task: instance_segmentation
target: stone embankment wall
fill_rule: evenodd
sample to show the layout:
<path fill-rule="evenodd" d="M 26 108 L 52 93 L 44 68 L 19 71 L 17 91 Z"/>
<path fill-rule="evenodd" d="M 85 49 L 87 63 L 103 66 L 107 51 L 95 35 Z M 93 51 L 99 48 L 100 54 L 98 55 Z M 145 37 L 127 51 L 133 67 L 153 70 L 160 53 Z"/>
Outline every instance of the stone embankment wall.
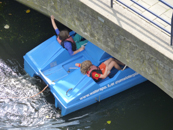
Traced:
<path fill-rule="evenodd" d="M 165 49 L 165 53 L 161 49 L 167 47 L 162 46 L 159 52 L 160 46 L 152 46 L 156 43 L 158 45 L 164 43 L 168 44 L 167 36 L 164 34 L 160 34 L 161 31 L 150 25 L 145 21 L 128 11 L 124 11 L 123 8 L 115 7 L 112 10 L 109 5 L 110 1 L 105 7 L 93 2 L 98 2 L 97 0 L 90 3 L 88 3 L 92 1 L 84 0 L 25 0 L 27 1 L 20 0 L 16 0 L 48 16 L 53 15 L 57 20 L 78 33 L 93 43 L 107 52 L 113 56 L 126 64 L 131 68 L 142 75 L 155 84 L 173 98 L 173 60 L 169 57 L 172 51 Z M 103 4 L 106 0 L 100 0 Z M 129 28 L 124 26 L 127 26 L 130 25 Z"/>

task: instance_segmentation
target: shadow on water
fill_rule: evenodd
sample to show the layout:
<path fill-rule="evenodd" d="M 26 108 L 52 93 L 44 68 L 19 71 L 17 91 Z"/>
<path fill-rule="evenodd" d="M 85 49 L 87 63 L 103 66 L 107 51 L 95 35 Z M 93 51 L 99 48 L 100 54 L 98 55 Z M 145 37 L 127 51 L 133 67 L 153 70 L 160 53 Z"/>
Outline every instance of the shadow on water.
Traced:
<path fill-rule="evenodd" d="M 32 78 L 28 75 L 27 75 L 23 69 L 23 55 L 30 50 L 53 35 L 55 34 L 50 21 L 50 18 L 39 13 L 13 0 L 0 0 L 0 97 L 5 97 L 0 99 L 0 129 L 19 130 L 19 129 L 38 130 L 42 129 L 70 130 L 147 130 L 169 130 L 173 128 L 173 103 L 172 99 L 156 86 L 148 81 L 107 99 L 70 114 L 64 117 L 60 117 L 60 111 L 54 107 L 54 99 L 48 88 L 41 94 L 33 98 L 22 98 L 25 97 L 29 97 L 41 91 L 45 86 L 39 78 Z M 59 29 L 67 28 L 61 24 L 57 22 Z M 9 25 L 9 29 L 3 28 L 7 24 Z M 23 97 L 21 98 L 6 98 L 8 97 Z M 26 14 L 26 10 L 30 10 L 30 12 Z"/>

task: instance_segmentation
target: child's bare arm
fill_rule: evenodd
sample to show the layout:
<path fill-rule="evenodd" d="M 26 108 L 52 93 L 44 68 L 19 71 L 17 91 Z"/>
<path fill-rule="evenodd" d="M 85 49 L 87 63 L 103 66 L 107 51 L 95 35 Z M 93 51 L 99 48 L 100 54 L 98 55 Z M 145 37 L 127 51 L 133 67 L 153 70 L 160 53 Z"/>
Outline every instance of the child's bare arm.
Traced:
<path fill-rule="evenodd" d="M 81 65 L 81 63 L 76 63 L 75 66 L 80 67 Z"/>
<path fill-rule="evenodd" d="M 51 15 L 51 22 L 54 29 L 55 31 L 57 28 L 56 24 L 54 18 L 54 17 L 55 16 Z"/>
<path fill-rule="evenodd" d="M 107 77 L 108 73 L 108 69 L 107 65 L 104 73 L 105 74 L 101 74 L 100 77 L 101 78 L 103 79 Z"/>

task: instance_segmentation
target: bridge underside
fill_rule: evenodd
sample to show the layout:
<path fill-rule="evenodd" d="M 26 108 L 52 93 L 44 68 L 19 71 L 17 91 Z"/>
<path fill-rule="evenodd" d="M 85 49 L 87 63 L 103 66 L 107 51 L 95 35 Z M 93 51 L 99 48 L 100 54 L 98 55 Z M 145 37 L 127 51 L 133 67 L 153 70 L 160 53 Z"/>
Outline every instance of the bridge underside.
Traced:
<path fill-rule="evenodd" d="M 16 0 L 48 16 L 54 15 L 55 19 L 62 23 L 87 39 L 113 56 L 129 66 L 131 68 L 142 75 L 155 84 L 165 92 L 173 98 L 173 51 L 169 45 L 170 39 L 170 35 L 163 33 L 163 32 L 135 14 L 123 8 L 116 3 L 112 9 L 110 6 L 110 0 L 37 0 L 29 0 L 25 1 L 21 0 Z"/>

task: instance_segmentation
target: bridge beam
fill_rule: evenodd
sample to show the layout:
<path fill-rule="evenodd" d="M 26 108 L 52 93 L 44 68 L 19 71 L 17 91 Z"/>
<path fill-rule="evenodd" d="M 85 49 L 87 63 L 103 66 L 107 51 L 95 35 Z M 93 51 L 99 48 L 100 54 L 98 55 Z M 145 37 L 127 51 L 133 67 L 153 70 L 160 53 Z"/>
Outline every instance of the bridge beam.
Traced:
<path fill-rule="evenodd" d="M 173 98 L 173 49 L 169 46 L 170 40 L 170 36 L 130 11 L 115 3 L 112 9 L 110 5 L 110 0 L 25 0 L 27 1 L 20 0 L 16 0 L 48 16 L 54 15 L 55 19 L 62 23 L 71 29 L 75 31 L 90 41 L 110 54 L 121 61 L 126 64 L 131 68 L 142 75 L 155 84 L 170 96 Z"/>

